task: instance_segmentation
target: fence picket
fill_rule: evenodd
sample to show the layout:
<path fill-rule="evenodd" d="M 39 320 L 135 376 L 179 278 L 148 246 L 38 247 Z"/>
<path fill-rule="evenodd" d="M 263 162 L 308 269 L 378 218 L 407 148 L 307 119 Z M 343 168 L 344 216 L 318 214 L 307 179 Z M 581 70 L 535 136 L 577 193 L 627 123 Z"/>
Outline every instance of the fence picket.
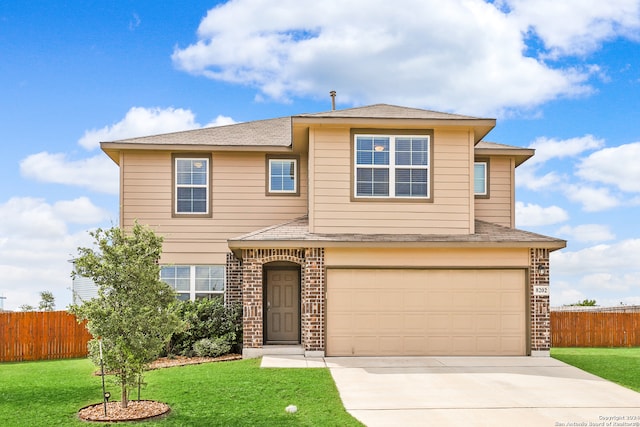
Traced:
<path fill-rule="evenodd" d="M 75 316 L 65 311 L 55 311 L 51 312 L 0 312 L 0 362 L 11 362 L 33 360 L 40 360 L 82 357 L 88 355 L 87 342 L 92 338 L 86 329 L 85 324 L 78 323 Z"/>
<path fill-rule="evenodd" d="M 638 328 L 640 321 L 640 312 L 604 312 L 572 311 L 551 311 L 551 339 L 553 347 L 629 347 L 640 346 L 640 335 Z"/>

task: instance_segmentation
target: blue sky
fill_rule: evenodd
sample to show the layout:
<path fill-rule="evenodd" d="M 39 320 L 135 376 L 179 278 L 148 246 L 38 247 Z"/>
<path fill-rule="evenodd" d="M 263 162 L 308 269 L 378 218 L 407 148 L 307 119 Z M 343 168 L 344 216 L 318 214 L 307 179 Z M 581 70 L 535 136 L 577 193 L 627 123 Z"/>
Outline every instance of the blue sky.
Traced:
<path fill-rule="evenodd" d="M 486 140 L 537 149 L 535 158 L 517 168 L 517 226 L 521 228 L 569 240 L 567 248 L 552 255 L 552 306 L 595 298 L 600 305 L 640 304 L 640 232 L 637 224 L 640 196 L 640 1 L 548 0 L 357 1 L 241 0 L 229 1 L 117 1 L 7 1 L 0 4 L 0 178 L 0 290 L 5 309 L 16 309 L 23 304 L 37 305 L 40 291 L 53 291 L 59 309 L 71 303 L 70 260 L 79 246 L 89 246 L 88 229 L 118 225 L 117 168 L 98 148 L 99 141 L 326 110 L 330 108 L 329 90 L 338 91 L 338 109 L 376 103 L 389 103 L 499 119 Z"/>

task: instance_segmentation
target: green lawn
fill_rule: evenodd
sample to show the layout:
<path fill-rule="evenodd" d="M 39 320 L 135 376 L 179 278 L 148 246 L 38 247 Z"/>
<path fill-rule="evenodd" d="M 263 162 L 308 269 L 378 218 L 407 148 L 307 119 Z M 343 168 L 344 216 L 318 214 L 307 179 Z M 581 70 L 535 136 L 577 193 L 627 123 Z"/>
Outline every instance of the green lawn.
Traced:
<path fill-rule="evenodd" d="M 147 372 L 146 378 L 147 385 L 140 398 L 167 402 L 173 410 L 167 419 L 142 423 L 143 426 L 262 426 L 362 426 L 359 422 L 350 416 L 344 409 L 328 369 L 259 369 L 260 359 L 250 359 L 170 368 Z M 93 376 L 94 366 L 86 359 L 70 360 L 0 364 L 0 424 L 4 426 L 72 426 L 105 425 L 100 423 L 86 423 L 78 420 L 75 415 L 81 407 L 101 401 L 101 377 Z M 284 408 L 292 403 L 298 407 L 298 413 L 288 415 Z M 108 389 L 118 400 L 118 386 L 108 384 Z M 118 425 L 131 425 L 131 423 L 118 423 Z"/>
<path fill-rule="evenodd" d="M 553 348 L 551 351 L 551 356 L 566 363 L 636 391 L 640 392 L 640 348 L 636 347 L 632 348 Z"/>

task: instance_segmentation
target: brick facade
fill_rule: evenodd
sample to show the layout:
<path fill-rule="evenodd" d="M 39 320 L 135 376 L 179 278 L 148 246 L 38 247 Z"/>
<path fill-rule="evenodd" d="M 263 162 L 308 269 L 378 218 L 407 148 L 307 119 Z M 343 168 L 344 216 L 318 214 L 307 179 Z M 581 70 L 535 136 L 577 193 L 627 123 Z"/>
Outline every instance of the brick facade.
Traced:
<path fill-rule="evenodd" d="M 530 249 L 529 272 L 529 296 L 530 330 L 531 352 L 549 352 L 551 344 L 550 319 L 550 308 L 549 295 L 534 295 L 534 286 L 549 286 L 549 249 Z M 540 273 L 539 266 L 542 266 L 544 271 Z"/>
<path fill-rule="evenodd" d="M 228 305 L 235 303 L 242 303 L 242 261 L 237 258 L 232 252 L 227 253 L 226 270 L 225 304 Z"/>
<path fill-rule="evenodd" d="M 227 279 L 226 302 L 242 301 L 243 309 L 244 338 L 243 347 L 249 349 L 261 349 L 264 343 L 263 314 L 263 289 L 264 266 L 270 262 L 285 261 L 297 264 L 300 268 L 301 343 L 305 351 L 321 352 L 325 350 L 325 294 L 326 290 L 324 256 L 324 248 L 294 249 L 244 249 L 242 262 L 231 253 L 227 254 Z M 530 349 L 534 354 L 548 352 L 551 345 L 549 295 L 534 295 L 534 286 L 549 286 L 549 249 L 531 248 L 529 256 L 529 301 Z M 538 266 L 543 266 L 542 273 Z"/>
<path fill-rule="evenodd" d="M 263 276 L 264 265 L 272 262 L 283 261 L 295 263 L 300 266 L 301 274 L 301 343 L 306 351 L 324 351 L 324 250 L 320 248 L 296 249 L 247 249 L 243 250 L 241 294 L 243 309 L 243 348 L 248 349 L 262 348 L 264 341 L 263 321 L 264 317 L 263 308 Z M 227 271 L 234 271 L 234 258 L 228 257 Z"/>

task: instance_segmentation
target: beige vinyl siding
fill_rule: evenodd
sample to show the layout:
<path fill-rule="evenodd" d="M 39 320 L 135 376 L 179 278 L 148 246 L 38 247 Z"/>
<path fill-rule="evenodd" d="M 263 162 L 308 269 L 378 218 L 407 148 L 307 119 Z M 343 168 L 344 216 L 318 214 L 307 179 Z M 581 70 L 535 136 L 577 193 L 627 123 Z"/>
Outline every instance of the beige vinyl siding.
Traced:
<path fill-rule="evenodd" d="M 325 248 L 325 263 L 326 267 L 342 268 L 351 267 L 428 268 L 449 267 L 472 268 L 527 268 L 529 264 L 529 253 L 527 248 L 486 248 L 482 249 L 458 248 L 367 248 Z"/>
<path fill-rule="evenodd" d="M 300 158 L 300 196 L 267 196 L 265 192 L 266 166 L 265 153 L 229 152 L 213 152 L 211 164 L 211 185 L 210 192 L 212 211 L 212 218 L 172 218 L 172 152 L 154 152 L 130 151 L 123 155 L 121 166 L 123 171 L 122 198 L 123 226 L 130 227 L 136 219 L 153 227 L 164 239 L 162 263 L 224 263 L 228 252 L 227 239 L 295 218 L 307 214 L 307 159 L 303 154 Z"/>
<path fill-rule="evenodd" d="M 352 195 L 352 142 L 349 127 L 334 128 L 319 127 L 310 129 L 310 148 L 313 152 L 310 157 L 315 159 L 312 182 L 313 188 L 310 208 L 313 212 L 310 223 L 311 231 L 317 233 L 376 233 L 393 234 L 397 233 L 418 234 L 470 234 L 471 205 L 469 196 L 470 182 L 469 135 L 467 131 L 435 129 L 430 166 L 433 170 L 432 201 L 415 200 L 405 201 L 390 199 L 380 200 L 353 200 Z"/>
<path fill-rule="evenodd" d="M 475 199 L 475 215 L 477 219 L 486 221 L 509 227 L 514 227 L 513 196 L 514 189 L 513 187 L 514 161 L 510 157 L 496 157 L 489 158 L 489 198 L 484 199 L 480 198 Z"/>

